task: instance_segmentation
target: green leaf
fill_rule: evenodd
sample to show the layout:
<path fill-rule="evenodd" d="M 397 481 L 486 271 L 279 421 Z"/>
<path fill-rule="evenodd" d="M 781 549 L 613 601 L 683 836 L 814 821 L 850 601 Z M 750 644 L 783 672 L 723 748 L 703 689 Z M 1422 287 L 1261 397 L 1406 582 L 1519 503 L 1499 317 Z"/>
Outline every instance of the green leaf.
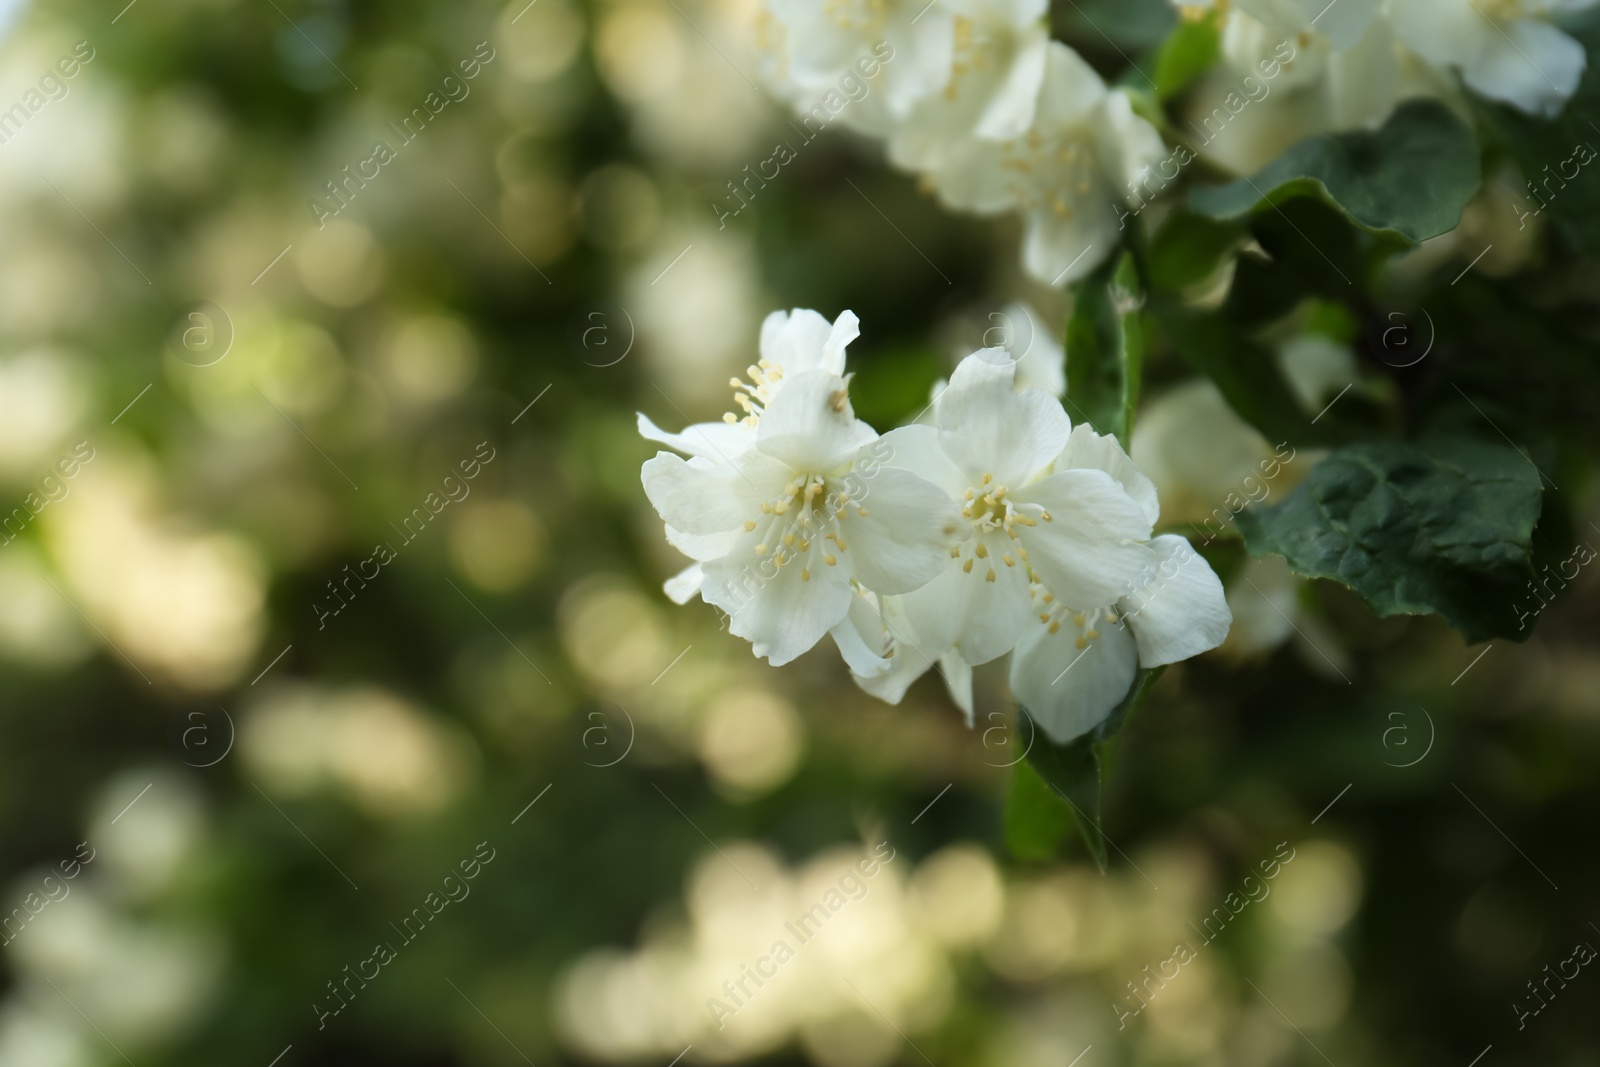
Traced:
<path fill-rule="evenodd" d="M 1024 709 L 1019 707 L 1019 718 L 1029 729 L 1033 742 L 1027 751 L 1027 764 L 1060 800 L 1066 812 L 1073 820 L 1091 854 L 1102 871 L 1107 867 L 1106 837 L 1102 828 L 1103 792 L 1111 774 L 1115 742 L 1128 717 L 1142 702 L 1150 687 L 1166 668 L 1159 667 L 1139 670 L 1127 695 L 1108 717 L 1092 730 L 1064 745 L 1053 742 Z M 1014 792 L 1025 787 L 1014 784 Z M 1022 774 L 1023 767 L 1019 765 L 1016 773 Z"/>
<path fill-rule="evenodd" d="M 1235 324 L 1221 316 L 1179 308 L 1167 308 L 1159 318 L 1164 333 L 1188 363 L 1213 381 L 1235 412 L 1272 443 L 1292 442 L 1297 446 L 1322 444 L 1331 441 L 1330 424 L 1314 425 L 1284 379 L 1272 349 L 1249 338 Z"/>
<path fill-rule="evenodd" d="M 1091 48 L 1140 49 L 1160 44 L 1179 19 L 1168 0 L 1075 0 L 1071 5 L 1053 13 L 1061 38 L 1070 41 L 1083 52 Z"/>
<path fill-rule="evenodd" d="M 1067 397 L 1076 414 L 1100 433 L 1114 435 L 1126 450 L 1137 402 L 1142 365 L 1142 339 L 1138 319 L 1142 293 L 1132 256 L 1127 254 L 1088 277 L 1078 286 L 1065 337 Z"/>
<path fill-rule="evenodd" d="M 1151 239 L 1148 254 L 1149 275 L 1152 288 L 1179 291 L 1204 281 L 1215 272 L 1223 260 L 1246 236 L 1243 227 L 1233 221 L 1221 221 L 1176 209 L 1164 220 Z"/>
<path fill-rule="evenodd" d="M 1154 79 L 1157 96 L 1164 101 L 1176 96 L 1212 67 L 1220 57 L 1220 14 L 1214 10 L 1197 20 L 1181 19 L 1172 33 L 1166 38 L 1157 54 Z"/>
<path fill-rule="evenodd" d="M 1301 141 L 1254 176 L 1224 185 L 1193 188 L 1188 199 L 1193 210 L 1217 219 L 1237 218 L 1298 197 L 1310 196 L 1334 205 L 1367 232 L 1396 236 L 1406 247 L 1453 229 L 1480 182 L 1479 151 L 1470 128 L 1441 103 L 1433 100 L 1412 100 L 1399 107 L 1381 129 L 1319 136 Z"/>
<path fill-rule="evenodd" d="M 1022 860 L 1043 861 L 1055 858 L 1059 853 L 1061 844 L 1074 830 L 1076 819 L 1071 810 L 1025 760 L 1015 766 L 1004 811 L 1004 833 L 1007 844 L 1013 855 Z"/>
<path fill-rule="evenodd" d="M 1526 595 L 1525 583 L 1532 577 L 1531 538 L 1541 510 L 1541 479 L 1529 460 L 1512 448 L 1459 439 L 1442 439 L 1423 445 L 1396 442 L 1354 445 L 1331 452 L 1279 506 L 1244 510 L 1236 520 L 1252 555 L 1279 554 L 1302 576 L 1336 580 L 1357 592 L 1381 615 L 1439 613 L 1473 643 L 1495 637 L 1522 640 L 1530 632 L 1519 626 L 1518 598 Z"/>

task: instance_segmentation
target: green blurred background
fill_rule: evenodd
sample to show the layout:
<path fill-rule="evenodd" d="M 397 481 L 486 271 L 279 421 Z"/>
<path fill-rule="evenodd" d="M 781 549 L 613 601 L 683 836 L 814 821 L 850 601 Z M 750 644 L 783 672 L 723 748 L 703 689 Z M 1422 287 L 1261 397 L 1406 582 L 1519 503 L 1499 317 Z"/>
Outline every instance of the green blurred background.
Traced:
<path fill-rule="evenodd" d="M 22 100 L 27 113 L 0 147 L 0 475 L 10 510 L 38 493 L 0 552 L 0 862 L 9 916 L 0 953 L 0 1065 L 309 1064 L 808 1063 L 821 1065 L 1452 1064 L 1600 1064 L 1596 975 L 1585 969 L 1519 1029 L 1516 1004 L 1582 941 L 1600 945 L 1597 601 L 1589 572 L 1544 613 L 1532 641 L 1471 650 L 1437 620 L 1375 619 L 1358 600 L 1322 587 L 1295 592 L 1350 679 L 1293 645 L 1242 660 L 1209 656 L 1168 671 L 1128 730 L 1109 797 L 1112 867 L 1103 876 L 1074 843 L 1058 858 L 1015 859 L 1005 846 L 1003 797 L 1023 739 L 991 687 L 970 730 L 931 677 L 894 709 L 858 693 L 829 648 L 774 671 L 700 604 L 674 609 L 659 584 L 680 566 L 639 488 L 636 410 L 669 427 L 718 415 L 772 308 L 855 309 L 865 326 L 852 352 L 858 413 L 882 429 L 910 416 L 1004 305 L 1026 297 L 1059 329 L 1065 301 L 1020 277 L 1014 224 L 948 216 L 866 144 L 837 131 L 810 144 L 740 215 L 718 222 L 727 187 L 785 136 L 783 114 L 745 79 L 749 4 L 703 0 L 477 3 L 137 0 L 130 7 L 50 2 L 19 11 L 0 51 L 0 109 Z M 855 855 L 887 839 L 896 858 L 720 1030 L 706 1006 L 832 885 Z M 1157 967 L 1284 842 L 1295 859 L 1134 1017 L 1128 985 Z M 342 984 L 382 942 L 395 954 L 369 982 Z M 428 120 L 409 142 L 392 129 L 417 107 Z M 77 73 L 41 83 L 81 41 Z M 1157 350 L 1153 380 L 1182 376 Z"/>

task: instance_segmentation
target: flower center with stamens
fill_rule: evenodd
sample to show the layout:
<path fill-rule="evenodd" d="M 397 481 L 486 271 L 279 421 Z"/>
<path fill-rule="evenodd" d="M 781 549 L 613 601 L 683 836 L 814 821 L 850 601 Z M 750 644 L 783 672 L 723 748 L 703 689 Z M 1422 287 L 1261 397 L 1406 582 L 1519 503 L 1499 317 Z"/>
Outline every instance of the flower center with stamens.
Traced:
<path fill-rule="evenodd" d="M 777 384 L 783 378 L 783 367 L 763 358 L 753 365 L 746 368 L 747 382 L 735 377 L 729 379 L 729 384 L 735 391 L 733 395 L 734 403 L 746 413 L 742 418 L 731 411 L 723 415 L 723 422 L 732 425 L 741 424 L 753 428 L 757 426 L 761 415 L 770 401 Z"/>
<path fill-rule="evenodd" d="M 1019 540 L 1018 527 L 1036 527 L 1040 520 L 1050 523 L 1054 519 L 1041 505 L 1020 503 L 1010 496 L 1008 487 L 995 484 L 992 474 L 984 473 L 979 486 L 966 489 L 961 515 L 971 523 L 973 535 L 969 542 L 953 544 L 950 554 L 952 558 L 962 558 L 964 544 L 970 546 L 971 555 L 962 566 L 964 573 L 972 574 L 979 563 L 986 581 L 996 581 L 995 559 L 1008 568 L 1027 563 L 1028 551 L 1020 544 L 1010 544 Z M 996 549 L 991 549 L 989 541 L 998 538 L 1001 533 L 1008 539 L 1000 541 Z"/>
<path fill-rule="evenodd" d="M 758 556 L 770 557 L 778 569 L 796 560 L 802 560 L 801 579 L 809 582 L 811 565 L 837 566 L 840 556 L 850 549 L 841 520 L 854 515 L 865 519 L 870 513 L 867 507 L 852 500 L 848 488 L 830 488 L 829 479 L 819 474 L 807 474 L 795 477 L 779 495 L 760 505 L 761 519 L 745 521 L 745 532 L 761 531 L 754 550 Z"/>

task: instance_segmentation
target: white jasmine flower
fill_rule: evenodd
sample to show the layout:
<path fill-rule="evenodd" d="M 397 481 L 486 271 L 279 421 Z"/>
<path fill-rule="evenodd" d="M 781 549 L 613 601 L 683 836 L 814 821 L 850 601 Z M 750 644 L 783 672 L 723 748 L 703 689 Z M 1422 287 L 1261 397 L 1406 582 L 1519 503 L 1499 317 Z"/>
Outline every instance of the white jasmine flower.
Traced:
<path fill-rule="evenodd" d="M 642 478 L 646 494 L 669 528 L 669 539 L 701 564 L 698 586 L 702 598 L 730 615 L 730 631 L 752 641 L 755 653 L 778 665 L 793 660 L 847 618 L 857 584 L 886 595 L 914 590 L 938 572 L 960 527 L 958 511 L 943 492 L 907 471 L 882 465 L 891 454 L 870 427 L 854 418 L 844 378 L 821 366 L 784 376 L 784 387 L 757 405 L 754 443 L 735 455 L 712 459 L 690 452 L 689 460 L 663 451 L 643 465 Z M 673 580 L 680 595 L 696 576 L 691 574 Z"/>
<path fill-rule="evenodd" d="M 1140 562 L 1118 560 L 1104 549 L 1108 534 L 1137 539 L 1149 538 L 1149 523 L 1111 478 L 1051 474 L 1051 465 L 1067 444 L 1072 427 L 1059 402 L 1038 390 L 1014 390 L 1015 365 L 1001 349 L 984 349 L 963 361 L 934 406 L 934 425 L 903 427 L 886 435 L 896 465 L 912 471 L 961 501 L 965 538 L 947 547 L 948 558 L 940 574 L 906 599 L 909 614 L 917 620 L 925 658 L 935 658 L 954 646 L 969 664 L 982 664 L 1007 653 L 1014 645 L 1028 616 L 1028 567 L 1047 568 L 1057 581 L 1110 600 L 1119 588 L 1118 563 L 1131 580 Z"/>
<path fill-rule="evenodd" d="M 746 368 L 747 380 L 730 379 L 742 416 L 729 411 L 719 422 L 693 424 L 677 435 L 661 429 L 642 413 L 637 416 L 638 430 L 642 436 L 706 463 L 732 466 L 734 458 L 756 444 L 759 417 L 786 382 L 801 372 L 820 369 L 841 377 L 845 369 L 845 347 L 859 335 L 859 321 L 852 311 L 843 311 L 831 325 L 817 311 L 796 309 L 788 313 L 776 310 L 767 316 L 761 327 L 758 362 Z M 714 559 L 726 553 L 728 540 L 723 537 L 697 538 L 667 524 L 667 541 L 694 560 Z M 683 605 L 699 593 L 704 571 L 697 561 L 666 582 L 663 589 L 674 602 Z"/>
<path fill-rule="evenodd" d="M 1390 0 L 1390 17 L 1401 40 L 1435 66 L 1457 69 L 1466 85 L 1480 94 L 1509 104 L 1529 114 L 1552 117 L 1559 113 L 1576 88 L 1587 63 L 1581 44 L 1545 19 L 1550 16 L 1581 11 L 1593 6 L 1596 0 Z"/>
<path fill-rule="evenodd" d="M 1048 44 L 1044 76 L 1033 123 L 1019 138 L 997 142 L 971 136 L 945 148 L 942 165 L 933 175 L 940 197 L 947 205 L 986 214 L 1015 208 L 1025 214 L 1024 267 L 1037 279 L 1057 287 L 1089 274 L 1116 247 L 1122 226 L 1122 205 L 1134 180 L 1169 154 L 1155 128 L 1135 114 L 1125 93 L 1108 89 L 1097 73 L 1069 47 L 1054 40 Z"/>
<path fill-rule="evenodd" d="M 1039 624 L 1028 627 L 1011 658 L 1010 683 L 1014 695 L 1053 740 L 1064 744 L 1101 723 L 1127 695 L 1138 669 L 1165 665 L 1195 656 L 1220 645 L 1230 629 L 1231 615 L 1220 580 L 1182 536 L 1162 535 L 1146 543 L 1147 570 L 1125 595 L 1107 606 L 1085 609 L 1061 602 L 1042 583 L 1033 589 Z"/>
<path fill-rule="evenodd" d="M 1208 564 L 1183 537 L 1169 534 L 1123 544 L 1122 557 L 1138 560 L 1141 570 L 1113 597 L 1100 599 L 1063 590 L 1045 576 L 1030 589 L 1036 619 L 1027 627 L 1013 655 L 1010 673 L 1011 690 L 1050 737 L 1060 743 L 1073 739 L 1102 722 L 1126 695 L 1137 670 L 1178 662 L 1219 646 L 1229 632 L 1231 617 L 1221 583 Z M 1059 473 L 1102 473 L 1114 481 L 1153 526 L 1160 513 L 1155 488 L 1113 438 L 1079 425 L 1053 467 Z"/>
<path fill-rule="evenodd" d="M 937 170 L 947 145 L 967 137 L 998 141 L 1022 136 L 1033 122 L 1045 71 L 1049 37 L 1046 0 L 943 0 L 944 6 L 954 12 L 952 61 L 949 80 L 942 90 L 922 99 L 905 120 L 890 132 L 889 157 L 895 164 L 915 171 Z"/>
<path fill-rule="evenodd" d="M 950 79 L 954 47 L 954 14 L 939 4 L 913 0 L 768 0 L 767 9 L 776 25 L 765 30 L 764 51 L 780 53 L 778 59 L 769 63 L 781 92 L 803 111 L 832 92 L 851 102 L 843 111 L 844 120 L 855 127 L 882 134 L 888 122 L 903 120 L 919 100 L 942 90 Z M 872 90 L 859 97 L 849 95 L 851 86 L 864 78 Z"/>
<path fill-rule="evenodd" d="M 1082 678 L 1109 689 L 1126 663 L 1156 665 L 1196 654 L 1222 641 L 1229 623 L 1220 583 L 1181 537 L 1150 539 L 1157 510 L 1155 490 L 1114 442 L 1083 425 L 1074 430 L 1059 402 L 1038 389 L 1015 389 L 1016 366 L 1001 349 L 984 349 L 963 361 L 935 405 L 935 424 L 902 427 L 883 438 L 894 447 L 894 460 L 961 500 L 966 537 L 952 544 L 943 571 L 915 592 L 884 600 L 883 634 L 896 662 L 880 674 L 857 678 L 864 688 L 895 701 L 911 680 L 937 662 L 960 702 L 970 709 L 970 667 L 995 659 L 1023 642 L 1031 651 L 1023 668 L 1013 661 L 1013 678 L 1036 698 L 1029 708 L 1058 741 L 1075 736 L 1079 719 L 1097 723 L 1116 704 L 1076 679 L 1063 686 L 1031 687 L 1033 665 L 1050 660 L 1064 618 L 1078 617 L 1085 648 L 1100 635 L 1093 626 L 1104 615 L 1113 634 L 1104 670 L 1084 671 Z M 1124 655 L 1116 646 L 1124 635 L 1118 613 L 1143 615 Z M 1161 567 L 1183 550 L 1190 554 L 1167 576 Z M 1117 699 L 1127 692 L 1128 673 Z"/>

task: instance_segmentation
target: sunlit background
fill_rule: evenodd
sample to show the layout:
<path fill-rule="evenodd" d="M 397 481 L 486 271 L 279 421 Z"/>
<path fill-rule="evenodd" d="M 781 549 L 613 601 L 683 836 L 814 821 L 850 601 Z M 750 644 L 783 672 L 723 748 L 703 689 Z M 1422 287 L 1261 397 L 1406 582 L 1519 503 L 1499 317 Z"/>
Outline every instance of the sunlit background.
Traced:
<path fill-rule="evenodd" d="M 1225 649 L 1167 672 L 1128 730 L 1109 797 L 1112 865 L 1103 875 L 1069 837 L 1056 855 L 1016 857 L 1006 844 L 1005 784 L 1024 747 L 997 677 L 983 671 L 972 729 L 930 676 L 893 708 L 857 692 L 830 648 L 771 670 L 703 604 L 674 608 L 660 587 L 681 565 L 639 489 L 636 410 L 669 427 L 720 415 L 772 308 L 855 309 L 865 326 L 851 353 L 857 413 L 883 429 L 914 416 L 959 355 L 998 336 L 1055 360 L 1067 300 L 1021 275 L 1015 222 L 957 218 L 842 130 L 817 138 L 735 217 L 728 187 L 787 135 L 785 114 L 755 87 L 750 0 L 545 0 L 481 3 L 165 0 L 94 6 L 74 0 L 13 10 L 0 51 L 0 110 L 34 92 L 46 100 L 0 146 L 0 479 L 10 520 L 0 546 L 1 1066 L 780 1063 L 825 1067 L 1386 1064 L 1538 1063 L 1600 1065 L 1593 968 L 1543 994 L 1549 1007 L 1519 1029 L 1516 1006 L 1582 942 L 1600 944 L 1594 760 L 1600 753 L 1600 657 L 1592 571 L 1545 612 L 1531 641 L 1470 649 L 1438 620 L 1377 619 L 1355 598 L 1220 549 L 1238 625 Z M 1162 488 L 1164 518 L 1189 533 L 1272 449 L 1158 351 L 1135 453 Z M 1284 365 L 1312 412 L 1351 378 L 1384 395 L 1338 329 L 1303 323 L 1279 337 Z M 788 928 L 848 877 L 845 904 L 803 945 Z M 1484 201 L 1468 224 L 1507 236 L 1489 270 L 1531 255 Z M 1468 258 L 1446 237 L 1399 270 L 1453 270 Z M 760 985 L 745 976 L 782 939 L 797 951 Z M 1117 47 L 1091 35 L 1077 43 L 1098 62 Z"/>

